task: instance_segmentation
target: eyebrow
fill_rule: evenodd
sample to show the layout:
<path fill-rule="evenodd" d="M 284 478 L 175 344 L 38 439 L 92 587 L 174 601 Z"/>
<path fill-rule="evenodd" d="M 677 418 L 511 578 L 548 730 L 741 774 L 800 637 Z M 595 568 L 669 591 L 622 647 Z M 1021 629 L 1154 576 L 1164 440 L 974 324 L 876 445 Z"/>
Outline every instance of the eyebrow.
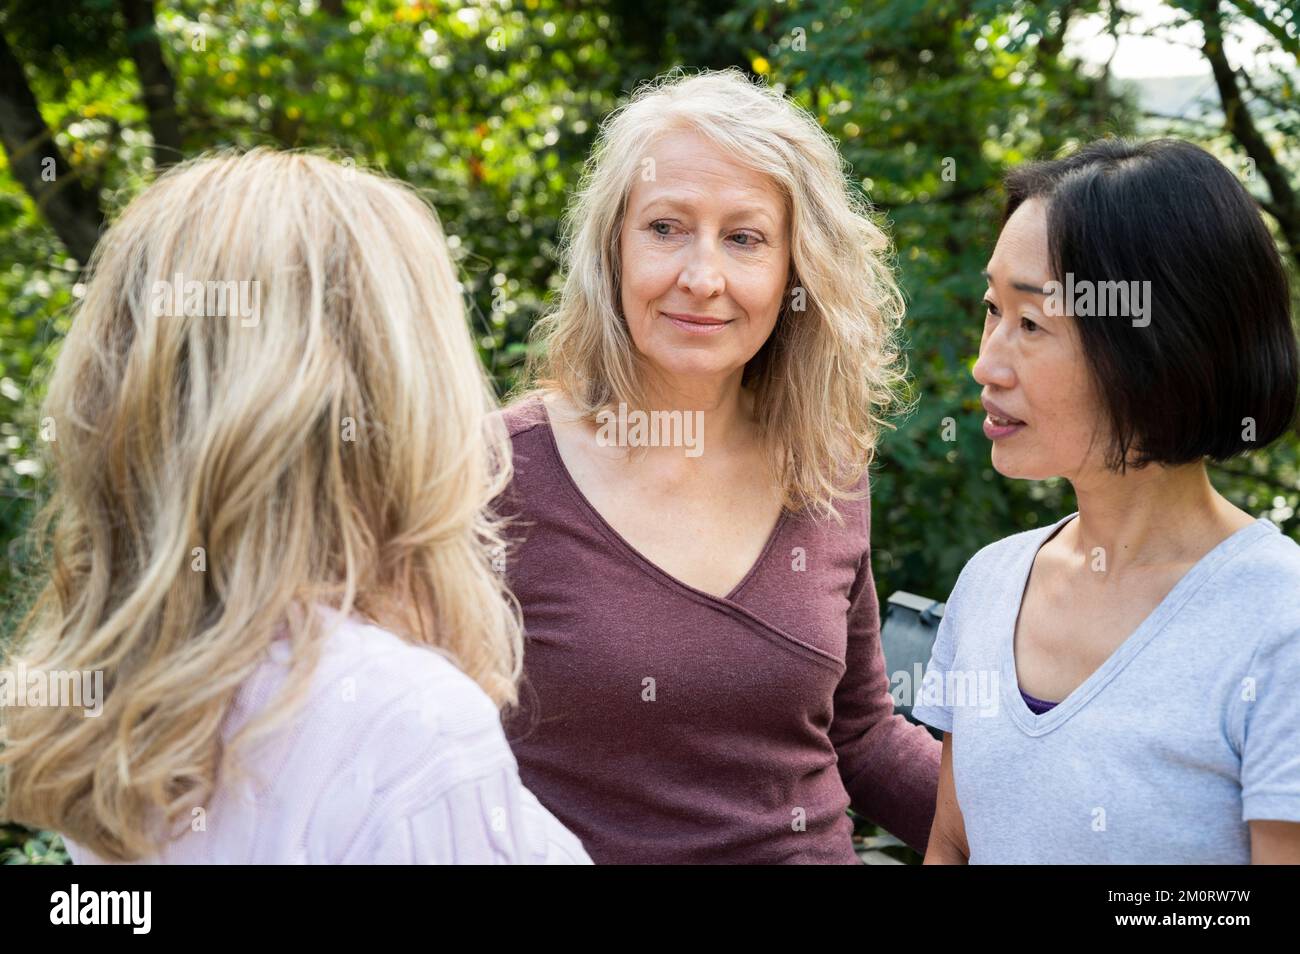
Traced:
<path fill-rule="evenodd" d="M 683 198 L 670 195 L 653 197 L 643 205 L 642 212 L 660 204 L 679 211 L 690 211 L 692 207 L 690 203 Z M 770 212 L 759 206 L 746 206 L 732 212 L 730 218 L 736 218 L 754 216 L 761 216 L 769 221 L 775 228 L 777 221 Z"/>
<path fill-rule="evenodd" d="M 1011 285 L 1014 289 L 1028 292 L 1046 297 L 1048 293 L 1045 289 L 1034 283 L 1018 281 L 1012 281 Z M 986 270 L 982 270 L 981 274 L 991 285 L 992 281 L 992 275 Z"/>

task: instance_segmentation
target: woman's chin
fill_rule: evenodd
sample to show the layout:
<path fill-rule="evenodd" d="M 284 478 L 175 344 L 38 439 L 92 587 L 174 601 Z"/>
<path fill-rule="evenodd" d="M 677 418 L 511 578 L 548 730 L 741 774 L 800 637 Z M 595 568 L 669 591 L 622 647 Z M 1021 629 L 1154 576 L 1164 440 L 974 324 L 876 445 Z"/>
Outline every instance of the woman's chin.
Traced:
<path fill-rule="evenodd" d="M 1037 480 L 1044 480 L 1057 475 L 1051 469 L 1035 465 L 1033 461 L 1020 454 L 1011 453 L 994 444 L 991 451 L 991 463 L 997 474 L 1010 479 Z"/>
<path fill-rule="evenodd" d="M 673 379 L 708 379 L 727 375 L 744 364 L 737 365 L 734 361 L 726 360 L 724 356 L 697 352 L 675 352 L 651 356 L 651 361 L 661 374 Z"/>

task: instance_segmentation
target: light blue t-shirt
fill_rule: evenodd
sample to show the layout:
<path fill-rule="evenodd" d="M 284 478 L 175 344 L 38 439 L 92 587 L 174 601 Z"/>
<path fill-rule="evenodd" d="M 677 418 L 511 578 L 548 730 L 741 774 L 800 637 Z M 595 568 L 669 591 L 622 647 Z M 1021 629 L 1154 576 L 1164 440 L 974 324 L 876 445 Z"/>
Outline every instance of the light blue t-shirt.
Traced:
<path fill-rule="evenodd" d="M 1050 526 L 1017 534 L 983 548 L 966 564 L 946 606 L 914 716 L 952 735 L 954 781 L 973 863 L 1250 863 L 1249 819 L 1300 820 L 1300 546 L 1263 518 L 1233 534 L 1201 559 L 1102 666 L 1055 707 L 1035 716 L 1020 696 L 1013 655 L 1014 628 L 1033 561 L 1040 546 L 1076 513 Z"/>

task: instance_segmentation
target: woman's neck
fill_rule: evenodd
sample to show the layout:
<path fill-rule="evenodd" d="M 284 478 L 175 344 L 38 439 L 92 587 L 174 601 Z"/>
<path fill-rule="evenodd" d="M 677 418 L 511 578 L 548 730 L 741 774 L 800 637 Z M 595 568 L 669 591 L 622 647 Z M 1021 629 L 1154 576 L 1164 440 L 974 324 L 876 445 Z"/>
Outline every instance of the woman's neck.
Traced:
<path fill-rule="evenodd" d="M 644 387 L 647 410 L 693 412 L 701 412 L 708 446 L 716 450 L 726 450 L 750 444 L 755 436 L 754 395 L 742 387 L 743 368 L 724 376 L 668 379 L 661 375 L 647 374 Z"/>
<path fill-rule="evenodd" d="M 1124 476 L 1110 472 L 1096 473 L 1085 480 L 1073 481 L 1080 516 L 1061 531 L 1062 544 L 1074 550 L 1081 560 L 1092 561 L 1100 547 L 1109 573 L 1128 567 L 1159 566 L 1194 562 L 1228 536 L 1255 520 L 1222 497 L 1211 485 L 1203 462 L 1173 467 L 1154 465 L 1138 470 L 1130 468 Z"/>

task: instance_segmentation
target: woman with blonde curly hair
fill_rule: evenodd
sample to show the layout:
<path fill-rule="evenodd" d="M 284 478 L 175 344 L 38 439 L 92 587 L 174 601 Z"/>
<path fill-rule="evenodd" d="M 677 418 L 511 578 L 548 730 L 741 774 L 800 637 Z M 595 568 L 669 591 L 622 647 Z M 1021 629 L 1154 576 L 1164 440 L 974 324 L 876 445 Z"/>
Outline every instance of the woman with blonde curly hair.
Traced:
<path fill-rule="evenodd" d="M 7 664 L 27 674 L 101 673 L 106 693 L 99 713 L 35 704 L 3 707 L 4 817 L 63 832 L 74 861 L 345 862 L 589 861 L 580 844 L 521 786 L 497 710 L 515 700 L 522 641 L 518 615 L 492 563 L 500 529 L 483 511 L 509 480 L 509 447 L 475 354 L 444 236 L 428 204 L 397 182 L 309 155 L 256 151 L 192 161 L 169 172 L 130 205 L 97 246 L 88 287 L 54 369 L 44 414 L 51 425 L 55 490 L 43 519 L 52 568 Z"/>
<path fill-rule="evenodd" d="M 901 378 L 894 342 L 903 307 L 886 255 L 888 240 L 850 186 L 835 145 L 812 118 L 775 91 L 731 71 L 669 76 L 643 87 L 605 123 L 566 223 L 565 282 L 554 308 L 540 323 L 532 388 L 505 411 L 517 470 L 500 510 L 519 519 L 507 575 L 524 613 L 528 653 L 521 701 L 506 727 L 526 784 L 579 837 L 597 862 L 854 862 L 848 806 L 924 850 L 934 811 L 940 746 L 926 730 L 895 715 L 880 648 L 878 604 L 870 567 L 868 471 L 884 413 Z"/>

